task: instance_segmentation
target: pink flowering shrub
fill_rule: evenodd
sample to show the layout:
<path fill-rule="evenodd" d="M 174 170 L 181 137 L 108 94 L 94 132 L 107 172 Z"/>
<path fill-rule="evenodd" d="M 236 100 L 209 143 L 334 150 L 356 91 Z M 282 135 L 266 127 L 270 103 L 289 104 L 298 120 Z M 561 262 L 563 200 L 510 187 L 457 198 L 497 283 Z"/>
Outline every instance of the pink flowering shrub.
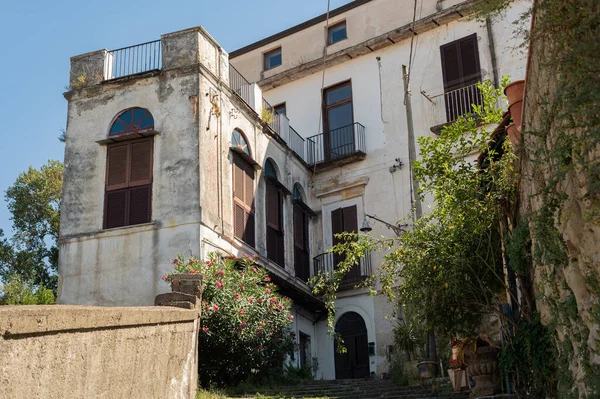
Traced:
<path fill-rule="evenodd" d="M 202 300 L 201 328 L 199 335 L 199 378 L 202 386 L 231 386 L 249 379 L 259 379 L 273 372 L 281 373 L 285 356 L 293 350 L 293 336 L 289 328 L 293 318 L 290 313 L 291 301 L 277 293 L 277 287 L 271 282 L 265 270 L 257 266 L 254 259 L 246 256 L 240 263 L 225 259 L 216 253 L 211 253 L 205 261 L 192 257 L 187 260 L 180 256 L 174 260 L 174 273 L 192 273 L 204 275 L 205 287 Z M 170 282 L 172 273 L 164 277 L 165 281 Z"/>

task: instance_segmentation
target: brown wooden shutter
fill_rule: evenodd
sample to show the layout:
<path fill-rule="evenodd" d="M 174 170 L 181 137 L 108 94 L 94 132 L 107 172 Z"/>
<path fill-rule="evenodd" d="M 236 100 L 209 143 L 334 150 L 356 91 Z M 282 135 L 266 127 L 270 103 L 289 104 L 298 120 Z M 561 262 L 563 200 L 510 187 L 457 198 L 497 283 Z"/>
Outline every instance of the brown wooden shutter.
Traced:
<path fill-rule="evenodd" d="M 293 209 L 294 251 L 294 262 L 295 276 L 307 282 L 310 277 L 308 237 L 308 217 L 304 211 L 298 206 L 294 205 Z"/>
<path fill-rule="evenodd" d="M 129 147 L 127 143 L 108 147 L 107 150 L 108 155 L 107 160 L 107 167 L 106 190 L 114 190 L 123 188 L 127 186 L 127 171 Z"/>
<path fill-rule="evenodd" d="M 106 192 L 105 199 L 105 228 L 111 228 L 122 227 L 126 225 L 127 201 L 128 192 L 126 188 L 122 190 Z"/>
<path fill-rule="evenodd" d="M 449 91 L 472 84 L 479 81 L 481 77 L 478 49 L 477 36 L 474 34 L 467 37 L 452 42 L 441 47 L 441 52 L 442 66 L 444 85 L 444 90 Z"/>
<path fill-rule="evenodd" d="M 266 216 L 267 226 L 273 229 L 278 231 L 280 226 L 280 222 L 279 221 L 280 215 L 278 190 L 272 184 L 268 183 L 266 185 Z"/>
<path fill-rule="evenodd" d="M 477 38 L 475 34 L 459 41 L 459 47 L 462 72 L 463 84 L 468 85 L 479 81 L 481 76 L 480 69 Z"/>
<path fill-rule="evenodd" d="M 296 206 L 293 206 L 293 222 L 294 242 L 294 246 L 301 249 L 305 249 L 304 225 L 304 215 L 303 211 Z"/>
<path fill-rule="evenodd" d="M 150 221 L 150 209 L 151 187 L 150 185 L 146 185 L 133 188 L 129 190 L 129 208 L 128 206 L 129 216 L 128 225 L 133 225 L 147 223 Z"/>
<path fill-rule="evenodd" d="M 357 233 L 358 229 L 357 208 L 355 204 L 354 206 L 343 208 L 343 220 L 344 230 L 342 231 L 348 232 L 352 232 Z"/>
<path fill-rule="evenodd" d="M 131 144 L 129 187 L 133 186 L 146 185 L 151 183 L 152 173 L 152 148 L 153 144 L 152 139 L 134 142 L 131 143 Z"/>
<path fill-rule="evenodd" d="M 152 157 L 153 139 L 141 139 L 107 146 L 107 170 L 105 204 L 104 228 L 113 228 L 150 222 L 151 218 L 152 168 Z"/>
<path fill-rule="evenodd" d="M 255 229 L 254 206 L 254 169 L 240 158 L 234 154 L 233 159 L 233 214 L 234 236 L 251 246 L 255 246 Z"/>

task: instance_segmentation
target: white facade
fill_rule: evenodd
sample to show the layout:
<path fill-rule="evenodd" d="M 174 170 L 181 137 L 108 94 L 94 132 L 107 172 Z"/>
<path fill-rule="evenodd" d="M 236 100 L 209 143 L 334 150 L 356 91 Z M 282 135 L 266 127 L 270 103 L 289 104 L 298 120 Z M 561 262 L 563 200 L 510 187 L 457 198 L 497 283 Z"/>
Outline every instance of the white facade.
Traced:
<path fill-rule="evenodd" d="M 68 93 L 69 111 L 65 159 L 65 192 L 61 224 L 61 239 L 59 300 L 63 303 L 106 305 L 150 305 L 155 295 L 169 288 L 159 278 L 171 269 L 170 261 L 177 253 L 203 255 L 216 250 L 229 254 L 256 253 L 261 264 L 287 284 L 289 292 L 310 296 L 310 288 L 294 275 L 292 197 L 286 196 L 283 209 L 285 268 L 266 259 L 264 182 L 261 169 L 256 168 L 255 189 L 256 244 L 253 249 L 235 237 L 233 224 L 231 132 L 238 128 L 246 134 L 254 161 L 263 168 L 267 159 L 273 159 L 281 183 L 291 191 L 298 182 L 308 204 L 318 215 L 310 219 L 310 269 L 313 274 L 314 258 L 332 247 L 332 211 L 356 205 L 357 225 L 369 214 L 393 224 L 410 216 L 412 200 L 402 66 L 409 64 L 412 43 L 411 91 L 415 136 L 434 136 L 431 128 L 446 122 L 442 68 L 440 46 L 476 33 L 482 80 L 508 75 L 517 80 L 525 75 L 525 53 L 516 49 L 511 23 L 529 3 L 518 0 L 502 20 L 487 24 L 460 17 L 469 13 L 470 2 L 424 0 L 418 11 L 413 41 L 405 32 L 412 27 L 412 2 L 407 0 L 358 0 L 331 13 L 330 26 L 345 19 L 348 38 L 327 47 L 326 62 L 322 60 L 327 21 L 314 22 L 234 52 L 230 58 L 201 27 L 162 36 L 162 70 L 114 80 L 103 62 L 111 54 L 101 51 L 72 58 L 72 77 L 89 70 L 101 70 L 101 76 Z M 150 110 L 155 122 L 152 204 L 152 222 L 137 226 L 103 229 L 104 190 L 106 163 L 105 141 L 110 124 L 119 112 L 132 106 Z M 286 124 L 275 133 L 261 123 L 262 96 L 273 106 L 284 102 L 290 125 L 305 139 L 323 132 L 322 89 L 343 82 L 351 81 L 353 121 L 365 126 L 365 153 L 346 162 L 313 165 L 310 161 L 306 142 L 301 157 L 291 152 L 291 135 Z M 392 310 L 384 297 L 372 297 L 362 290 L 346 290 L 339 293 L 337 320 L 351 312 L 361 315 L 366 329 L 366 342 L 375 349 L 368 356 L 368 373 L 379 375 L 387 371 L 388 345 L 392 344 L 393 323 L 384 317 Z M 295 330 L 310 337 L 310 350 L 316 378 L 336 379 L 334 345 L 322 313 L 310 303 L 296 306 Z M 236 89 L 230 75 L 228 60 L 250 82 L 246 103 L 228 88 Z M 282 65 L 263 72 L 263 54 L 281 46 Z M 370 220 L 374 235 L 392 236 L 393 232 L 380 223 Z M 370 255 L 373 270 L 382 262 L 379 254 Z M 496 45 L 490 48 L 490 31 Z M 403 166 L 393 168 L 399 158 Z"/>

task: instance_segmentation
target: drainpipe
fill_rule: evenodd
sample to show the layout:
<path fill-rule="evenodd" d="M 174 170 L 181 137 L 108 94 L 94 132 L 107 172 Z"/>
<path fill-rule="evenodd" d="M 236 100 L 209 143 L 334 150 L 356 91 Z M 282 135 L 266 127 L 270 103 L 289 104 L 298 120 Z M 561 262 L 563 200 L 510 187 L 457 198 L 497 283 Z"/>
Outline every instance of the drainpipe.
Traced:
<path fill-rule="evenodd" d="M 495 48 L 495 44 L 493 32 L 492 27 L 492 21 L 490 17 L 486 17 L 486 24 L 488 39 L 489 47 L 491 58 L 494 87 L 497 88 L 499 87 L 499 81 L 497 60 Z"/>
<path fill-rule="evenodd" d="M 412 196 L 411 200 L 413 201 L 415 207 L 416 219 L 417 221 L 422 215 L 421 201 L 418 194 L 419 184 L 414 178 L 413 171 L 413 164 L 416 159 L 416 143 L 414 133 L 413 117 L 412 112 L 411 97 L 411 93 L 409 85 L 409 78 L 406 65 L 402 65 L 402 69 L 403 75 L 405 96 L 404 97 L 404 101 L 407 117 L 407 124 L 409 144 L 409 168 L 412 184 Z"/>

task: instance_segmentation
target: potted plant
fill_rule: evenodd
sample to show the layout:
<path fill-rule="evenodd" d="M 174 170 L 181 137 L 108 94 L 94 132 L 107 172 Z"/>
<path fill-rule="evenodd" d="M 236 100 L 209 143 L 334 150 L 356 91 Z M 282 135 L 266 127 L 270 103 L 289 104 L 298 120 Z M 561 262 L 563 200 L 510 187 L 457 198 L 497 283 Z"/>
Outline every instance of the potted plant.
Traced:
<path fill-rule="evenodd" d="M 455 367 L 461 369 L 465 367 L 469 376 L 471 376 L 475 382 L 475 386 L 471 392 L 471 397 L 477 397 L 491 395 L 495 393 L 497 385 L 500 379 L 498 368 L 497 357 L 500 349 L 500 345 L 490 339 L 487 335 L 482 334 L 475 337 L 458 340 L 455 346 L 456 351 L 452 353 L 456 355 L 454 363 Z"/>

